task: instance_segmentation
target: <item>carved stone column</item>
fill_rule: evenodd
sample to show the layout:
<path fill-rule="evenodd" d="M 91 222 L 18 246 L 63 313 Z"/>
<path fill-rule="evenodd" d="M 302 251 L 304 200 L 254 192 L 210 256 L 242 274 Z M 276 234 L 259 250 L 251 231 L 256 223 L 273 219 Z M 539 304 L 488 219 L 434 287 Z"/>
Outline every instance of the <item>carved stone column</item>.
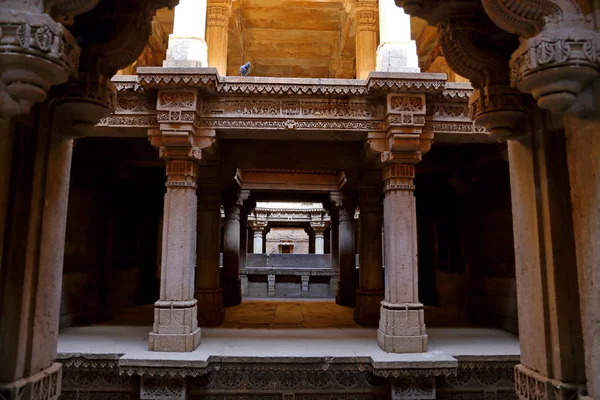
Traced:
<path fill-rule="evenodd" d="M 57 400 L 61 391 L 61 364 L 54 363 L 58 336 L 67 209 L 73 140 L 68 126 L 52 128 L 47 107 L 42 111 L 29 118 L 29 122 L 14 121 L 10 134 L 11 156 L 13 169 L 6 171 L 11 177 L 11 190 L 7 191 L 1 214 L 6 216 L 0 229 L 3 255 L 0 259 L 0 339 L 2 345 L 0 351 L 0 399 L 37 399 L 38 394 L 43 390 L 46 399 Z"/>
<path fill-rule="evenodd" d="M 355 10 L 355 15 L 357 27 L 356 38 L 356 79 L 366 79 L 371 71 L 376 71 L 377 32 L 378 28 L 377 24 L 378 16 L 378 6 L 376 0 L 358 0 Z"/>
<path fill-rule="evenodd" d="M 173 32 L 169 37 L 167 53 L 167 58 L 163 63 L 163 67 L 206 67 L 208 56 L 207 44 L 205 40 L 205 35 L 207 15 L 207 0 L 180 0 L 175 9 Z"/>
<path fill-rule="evenodd" d="M 402 9 L 396 6 L 394 0 L 379 0 L 379 46 L 377 50 L 376 70 L 386 72 L 403 72 L 416 73 L 420 72 L 416 44 L 415 40 L 411 40 L 411 25 L 410 16 L 405 13 Z"/>
<path fill-rule="evenodd" d="M 223 292 L 223 299 L 225 306 L 237 305 L 241 303 L 241 289 L 239 276 L 240 266 L 240 255 L 241 247 L 240 240 L 241 236 L 240 229 L 240 222 L 241 212 L 244 202 L 248 197 L 247 191 L 237 191 L 226 196 L 224 204 L 225 208 L 224 238 L 223 251 L 223 280 L 222 284 Z"/>
<path fill-rule="evenodd" d="M 216 168 L 200 168 L 200 186 L 198 192 L 197 250 L 196 255 L 195 296 L 198 306 L 198 325 L 203 326 L 216 326 L 222 324 L 224 316 L 222 289 L 220 287 L 220 267 L 219 263 L 220 253 L 220 224 L 221 188 L 216 183 L 214 177 Z"/>
<path fill-rule="evenodd" d="M 359 324 L 365 326 L 378 326 L 379 320 L 380 304 L 383 298 L 382 241 L 382 215 L 383 211 L 382 202 L 381 171 L 375 170 L 365 172 L 359 195 L 359 209 L 360 207 L 358 248 L 359 260 L 359 274 L 358 287 L 356 295 L 356 304 L 354 312 L 354 320 Z"/>
<path fill-rule="evenodd" d="M 349 306 L 354 306 L 356 293 L 356 281 L 355 277 L 356 273 L 355 252 L 355 225 L 354 221 L 355 201 L 349 193 L 345 193 L 342 197 L 341 193 L 336 201 L 336 205 L 338 209 L 338 261 L 339 269 L 338 292 L 336 298 L 336 303 L 340 305 Z"/>
<path fill-rule="evenodd" d="M 336 207 L 331 207 L 330 210 L 330 250 L 331 268 L 339 274 L 339 221 L 338 212 Z M 337 279 L 335 284 L 337 285 Z"/>
<path fill-rule="evenodd" d="M 265 233 L 266 224 L 264 224 L 254 221 L 252 226 L 253 236 L 253 254 L 263 254 L 263 241 Z"/>
<path fill-rule="evenodd" d="M 160 293 L 159 300 L 155 303 L 154 324 L 149 339 L 149 349 L 153 351 L 168 351 L 181 352 L 192 351 L 200 344 L 200 331 L 197 320 L 197 301 L 194 297 L 197 232 L 197 181 L 199 173 L 199 164 L 204 157 L 204 151 L 209 148 L 214 141 L 215 131 L 199 130 L 197 126 L 199 118 L 197 88 L 188 89 L 166 89 L 158 91 L 157 114 L 160 129 L 151 129 L 148 133 L 151 144 L 159 150 L 161 158 L 165 160 L 167 178 L 163 217 L 162 251 Z"/>
<path fill-rule="evenodd" d="M 406 353 L 427 351 L 427 336 L 425 332 L 424 313 L 423 307 L 418 298 L 417 230 L 416 223 L 416 207 L 414 195 L 414 166 L 403 164 L 391 164 L 384 167 L 383 174 L 385 196 L 384 201 L 385 257 L 386 261 L 385 276 L 386 282 L 384 300 L 381 304 L 380 321 L 378 332 L 378 343 L 384 351 Z"/>
<path fill-rule="evenodd" d="M 326 227 L 322 226 L 324 227 L 316 227 L 312 229 L 314 229 L 315 243 L 315 254 L 324 254 L 325 252 L 325 236 L 324 238 Z"/>
<path fill-rule="evenodd" d="M 248 208 L 244 207 L 240 215 L 240 268 L 245 268 L 247 263 L 248 245 L 248 238 L 249 234 L 248 223 L 248 214 L 247 209 Z"/>
<path fill-rule="evenodd" d="M 218 73 L 222 76 L 225 76 L 227 72 L 228 33 L 229 18 L 231 13 L 231 0 L 208 0 L 207 19 L 207 28 L 206 32 L 208 47 L 208 66 L 217 68 Z"/>

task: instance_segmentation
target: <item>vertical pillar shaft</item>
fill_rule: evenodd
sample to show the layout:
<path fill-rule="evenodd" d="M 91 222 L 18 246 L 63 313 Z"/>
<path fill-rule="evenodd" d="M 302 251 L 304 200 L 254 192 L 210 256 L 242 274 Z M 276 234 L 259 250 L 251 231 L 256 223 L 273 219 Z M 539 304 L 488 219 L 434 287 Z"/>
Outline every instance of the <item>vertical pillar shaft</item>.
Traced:
<path fill-rule="evenodd" d="M 364 186 L 359 195 L 359 205 L 360 209 L 358 250 L 359 258 L 359 278 L 357 294 L 357 301 L 354 314 L 354 318 L 357 323 L 364 326 L 377 326 L 379 322 L 380 303 L 383 299 L 382 242 L 381 228 L 382 229 L 381 217 L 383 210 L 381 202 L 382 190 L 381 186 Z"/>
<path fill-rule="evenodd" d="M 248 243 L 248 215 L 246 211 L 242 210 L 240 217 L 240 268 L 245 268 L 247 263 Z"/>
<path fill-rule="evenodd" d="M 149 350 L 154 351 L 186 352 L 193 351 L 200 343 L 200 332 L 197 319 L 197 302 L 194 297 L 196 249 L 197 199 L 196 191 L 199 167 L 195 161 L 187 159 L 166 159 L 167 188 L 164 203 L 164 208 L 161 279 L 159 300 L 155 304 L 153 329 L 149 338 Z"/>
<path fill-rule="evenodd" d="M 339 279 L 339 218 L 337 210 L 335 207 L 331 207 L 330 216 L 330 255 L 331 269 L 336 272 L 337 276 L 335 278 L 335 285 L 332 285 L 334 295 L 338 294 L 337 293 L 337 283 Z"/>
<path fill-rule="evenodd" d="M 336 300 L 337 304 L 348 306 L 354 306 L 355 302 L 356 288 L 356 281 L 355 276 L 356 272 L 355 241 L 354 204 L 344 198 L 344 205 L 339 208 L 338 255 L 339 270 L 338 293 Z"/>
<path fill-rule="evenodd" d="M 356 42 L 356 79 L 366 79 L 369 73 L 376 70 L 377 29 L 378 8 L 376 0 L 360 0 L 356 6 L 355 14 L 357 23 Z"/>
<path fill-rule="evenodd" d="M 324 229 L 320 229 L 316 228 L 314 232 L 315 242 L 315 254 L 325 254 L 325 242 L 324 233 L 325 235 Z"/>
<path fill-rule="evenodd" d="M 215 186 L 211 187 L 202 185 L 198 193 L 197 257 L 196 258 L 195 297 L 198 303 L 198 322 L 200 326 L 218 326 L 224 321 L 223 298 L 222 290 L 220 286 L 220 267 L 219 263 L 220 253 L 220 207 L 221 201 L 220 188 Z"/>
<path fill-rule="evenodd" d="M 264 228 L 260 227 L 262 228 L 254 228 L 253 231 L 253 253 L 256 254 L 262 254 L 263 252 L 263 234 Z"/>
<path fill-rule="evenodd" d="M 539 121 L 531 134 L 508 142 L 515 251 L 517 293 L 521 355 L 521 364 L 517 366 L 515 376 L 517 392 L 522 398 L 527 397 L 534 386 L 541 388 L 549 396 L 560 398 L 570 398 L 578 392 L 577 385 L 585 381 L 583 345 L 579 304 L 580 288 L 572 266 L 577 264 L 574 241 L 564 134 Z"/>
<path fill-rule="evenodd" d="M 598 178 L 600 174 L 600 139 L 597 134 L 599 125 L 598 120 L 580 120 L 573 118 L 567 120 L 566 128 L 567 140 L 567 151 L 571 188 L 571 197 L 573 208 L 573 218 L 579 283 L 583 336 L 586 351 L 585 355 L 588 386 L 588 393 L 591 398 L 600 398 L 600 311 L 597 306 L 600 302 L 600 246 L 598 242 L 600 235 L 600 195 Z"/>
<path fill-rule="evenodd" d="M 162 62 L 164 67 L 207 67 L 207 45 L 205 40 L 206 14 L 207 9 L 206 0 L 180 0 L 178 5 L 175 7 L 173 32 L 169 37 L 166 61 Z"/>
<path fill-rule="evenodd" d="M 221 76 L 225 76 L 227 72 L 228 33 L 229 18 L 231 11 L 231 0 L 209 0 L 207 12 L 207 28 L 206 32 L 208 47 L 208 66 L 216 68 Z"/>
<path fill-rule="evenodd" d="M 3 254 L 0 266 L 0 345 L 0 398 L 13 399 L 31 399 L 44 388 L 49 388 L 45 398 L 53 400 L 60 396 L 61 376 L 61 365 L 55 363 L 59 323 L 67 208 L 73 140 L 51 131 L 46 113 L 41 113 L 36 120 L 36 127 L 17 124 L 8 141 L 12 145 L 8 151 L 12 153 L 10 169 L 4 171 L 10 177 L 4 201 L 0 205 L 4 207 L 5 218 L 0 232 L 5 231 L 2 240 Z"/>
<path fill-rule="evenodd" d="M 416 223 L 416 207 L 414 195 L 414 165 L 391 164 L 384 167 L 383 174 L 385 196 L 384 200 L 385 258 L 385 281 L 384 300 L 381 304 L 379 329 L 378 330 L 378 344 L 385 352 L 404 353 L 427 352 L 427 336 L 425 330 L 423 305 L 418 300 L 417 230 Z"/>
<path fill-rule="evenodd" d="M 226 306 L 236 305 L 241 303 L 241 290 L 239 277 L 240 263 L 240 250 L 241 246 L 240 241 L 241 237 L 240 228 L 240 218 L 243 201 L 239 198 L 229 200 L 225 205 L 224 243 L 223 248 L 223 280 L 222 284 L 223 292 L 223 301 Z"/>

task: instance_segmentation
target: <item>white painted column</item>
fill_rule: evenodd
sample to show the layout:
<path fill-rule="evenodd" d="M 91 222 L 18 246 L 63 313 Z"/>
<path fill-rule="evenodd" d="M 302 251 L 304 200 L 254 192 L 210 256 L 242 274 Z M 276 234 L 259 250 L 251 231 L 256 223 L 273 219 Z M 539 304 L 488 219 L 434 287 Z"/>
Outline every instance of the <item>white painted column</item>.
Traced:
<path fill-rule="evenodd" d="M 264 228 L 255 228 L 257 227 L 253 228 L 253 253 L 256 254 L 262 254 L 263 250 L 263 234 Z"/>
<path fill-rule="evenodd" d="M 410 16 L 404 12 L 402 8 L 397 7 L 394 0 L 379 0 L 380 43 L 377 51 L 376 66 L 376 70 L 384 72 L 409 72 L 416 73 L 420 72 L 417 53 L 416 42 L 411 39 L 411 25 Z"/>
<path fill-rule="evenodd" d="M 180 0 L 179 5 L 175 6 L 174 27 L 173 32 L 169 37 L 167 53 L 167 58 L 163 63 L 163 67 L 173 67 L 177 68 L 194 67 L 208 67 L 208 52 L 205 38 L 206 22 L 207 0 Z"/>
<path fill-rule="evenodd" d="M 319 229 L 315 229 L 314 233 L 315 237 L 315 254 L 324 254 L 325 246 L 324 234 L 324 230 Z"/>

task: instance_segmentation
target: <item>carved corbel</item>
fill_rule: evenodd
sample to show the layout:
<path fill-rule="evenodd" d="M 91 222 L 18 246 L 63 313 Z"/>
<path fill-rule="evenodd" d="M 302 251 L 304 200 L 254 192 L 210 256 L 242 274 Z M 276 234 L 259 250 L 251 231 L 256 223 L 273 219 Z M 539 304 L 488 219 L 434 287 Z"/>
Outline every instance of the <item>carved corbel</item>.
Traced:
<path fill-rule="evenodd" d="M 537 101 L 540 108 L 558 112 L 567 111 L 575 104 L 579 95 L 597 78 L 600 67 L 600 34 L 594 30 L 591 19 L 586 18 L 576 1 L 568 0 L 522 0 L 518 2 L 506 0 L 481 0 L 486 12 L 495 24 L 506 31 L 520 36 L 522 42 L 510 59 L 510 73 L 511 85 L 523 92 L 532 94 Z"/>
<path fill-rule="evenodd" d="M 204 154 L 216 140 L 216 134 L 214 130 L 199 128 L 201 103 L 197 89 L 173 89 L 159 91 L 157 98 L 157 118 L 159 125 L 159 129 L 151 129 L 148 133 L 151 144 L 160 150 L 160 158 L 189 158 L 199 161 L 204 160 Z"/>
<path fill-rule="evenodd" d="M 367 142 L 371 151 L 380 153 L 380 163 L 392 163 L 415 164 L 422 160 L 422 155 L 429 151 L 434 138 L 433 133 L 424 131 L 426 108 L 426 96 L 422 94 L 399 94 L 389 93 L 387 97 L 387 106 L 385 122 L 386 127 L 385 135 L 371 135 Z"/>

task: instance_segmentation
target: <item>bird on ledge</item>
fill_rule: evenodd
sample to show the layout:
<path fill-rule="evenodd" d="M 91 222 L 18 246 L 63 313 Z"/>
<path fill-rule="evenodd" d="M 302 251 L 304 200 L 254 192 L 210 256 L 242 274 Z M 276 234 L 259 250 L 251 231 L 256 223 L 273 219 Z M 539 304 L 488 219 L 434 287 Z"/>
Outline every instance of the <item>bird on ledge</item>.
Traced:
<path fill-rule="evenodd" d="M 246 76 L 249 74 L 251 65 L 251 62 L 248 62 L 241 66 L 239 72 L 240 72 L 240 76 Z"/>

